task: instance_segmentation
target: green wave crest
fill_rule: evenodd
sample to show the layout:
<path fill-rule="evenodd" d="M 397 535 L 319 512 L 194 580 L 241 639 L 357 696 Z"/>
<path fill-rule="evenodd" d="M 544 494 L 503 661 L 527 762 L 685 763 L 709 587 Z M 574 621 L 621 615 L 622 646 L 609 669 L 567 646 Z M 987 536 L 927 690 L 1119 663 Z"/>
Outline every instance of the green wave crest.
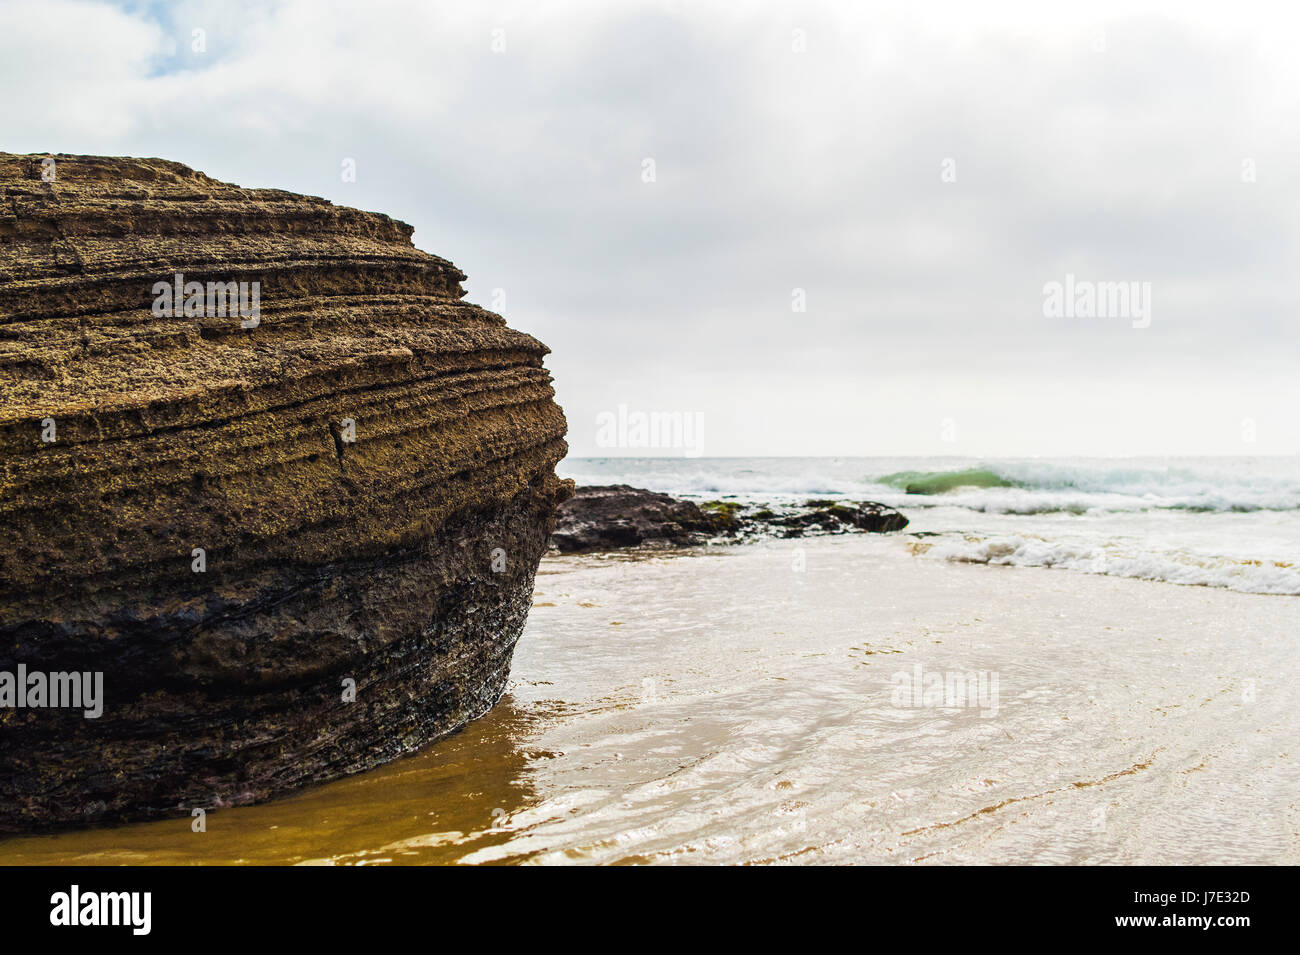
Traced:
<path fill-rule="evenodd" d="M 925 471 L 904 471 L 894 473 L 875 479 L 880 483 L 904 490 L 906 494 L 929 495 L 941 494 L 960 488 L 1018 487 L 1018 483 L 1007 479 L 993 470 L 984 468 L 971 468 L 962 470 L 929 472 Z"/>

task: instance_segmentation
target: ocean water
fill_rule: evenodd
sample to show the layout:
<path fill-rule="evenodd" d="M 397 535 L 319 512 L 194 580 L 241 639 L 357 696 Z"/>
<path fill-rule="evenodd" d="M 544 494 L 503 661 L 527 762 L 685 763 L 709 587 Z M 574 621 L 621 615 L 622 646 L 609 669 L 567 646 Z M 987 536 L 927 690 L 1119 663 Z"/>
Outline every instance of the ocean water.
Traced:
<path fill-rule="evenodd" d="M 624 483 L 699 500 L 794 501 L 816 496 L 878 501 L 898 508 L 908 516 L 913 553 L 919 559 L 1035 567 L 1224 588 L 1246 593 L 1300 595 L 1300 457 L 1082 459 L 842 458 L 567 458 L 560 472 L 582 484 Z"/>

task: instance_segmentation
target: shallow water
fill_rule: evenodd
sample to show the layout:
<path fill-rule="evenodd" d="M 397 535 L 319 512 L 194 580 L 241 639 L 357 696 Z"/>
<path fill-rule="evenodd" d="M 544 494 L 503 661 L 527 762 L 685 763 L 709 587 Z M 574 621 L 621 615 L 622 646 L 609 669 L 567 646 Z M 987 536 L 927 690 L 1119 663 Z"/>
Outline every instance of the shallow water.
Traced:
<path fill-rule="evenodd" d="M 221 863 L 810 862 L 1293 863 L 1300 859 L 1300 771 L 1297 767 L 1300 600 L 1049 570 L 956 564 L 913 557 L 906 537 L 850 536 L 748 545 L 653 558 L 571 557 L 543 561 L 533 613 L 515 658 L 510 692 L 493 711 L 461 733 L 397 764 L 268 804 L 210 812 L 204 833 L 193 833 L 189 818 L 0 842 L 0 863 Z M 930 673 L 985 690 L 969 701 L 926 693 Z"/>

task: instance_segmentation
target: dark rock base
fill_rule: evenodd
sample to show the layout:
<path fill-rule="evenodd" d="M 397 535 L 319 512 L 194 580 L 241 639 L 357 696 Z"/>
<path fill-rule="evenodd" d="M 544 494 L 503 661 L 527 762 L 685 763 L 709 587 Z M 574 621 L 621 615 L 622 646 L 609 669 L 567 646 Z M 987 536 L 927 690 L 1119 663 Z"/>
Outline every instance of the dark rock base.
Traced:
<path fill-rule="evenodd" d="M 553 526 L 553 509 L 568 489 L 549 476 L 496 511 L 459 514 L 415 548 L 324 566 L 267 568 L 254 579 L 186 599 L 123 595 L 124 606 L 96 618 L 27 620 L 0 630 L 0 670 L 103 671 L 105 704 L 100 718 L 86 719 L 78 709 L 0 709 L 0 832 L 132 820 L 251 803 L 300 787 L 372 768 L 457 730 L 492 707 L 505 689 L 513 650 L 531 606 L 534 576 Z M 344 702 L 345 680 L 355 680 L 355 702 Z"/>

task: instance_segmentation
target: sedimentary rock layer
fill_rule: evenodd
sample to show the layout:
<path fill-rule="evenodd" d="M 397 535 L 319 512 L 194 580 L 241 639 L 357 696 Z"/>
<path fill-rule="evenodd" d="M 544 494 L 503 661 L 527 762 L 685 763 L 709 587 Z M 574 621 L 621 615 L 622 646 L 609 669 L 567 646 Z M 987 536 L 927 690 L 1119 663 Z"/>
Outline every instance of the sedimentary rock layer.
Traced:
<path fill-rule="evenodd" d="M 565 452 L 565 422 L 542 362 L 546 347 L 482 308 L 461 301 L 464 275 L 449 262 L 415 249 L 405 223 L 283 191 L 243 189 L 162 160 L 0 155 L 0 671 L 103 671 L 105 702 L 98 720 L 67 709 L 0 707 L 0 829 L 138 817 L 246 802 L 371 766 L 420 746 L 483 713 L 501 694 L 558 502 L 570 491 L 552 470 Z M 182 301 L 159 304 L 158 286 L 179 274 L 185 283 L 246 283 L 259 291 L 255 319 L 205 299 L 186 316 Z"/>

